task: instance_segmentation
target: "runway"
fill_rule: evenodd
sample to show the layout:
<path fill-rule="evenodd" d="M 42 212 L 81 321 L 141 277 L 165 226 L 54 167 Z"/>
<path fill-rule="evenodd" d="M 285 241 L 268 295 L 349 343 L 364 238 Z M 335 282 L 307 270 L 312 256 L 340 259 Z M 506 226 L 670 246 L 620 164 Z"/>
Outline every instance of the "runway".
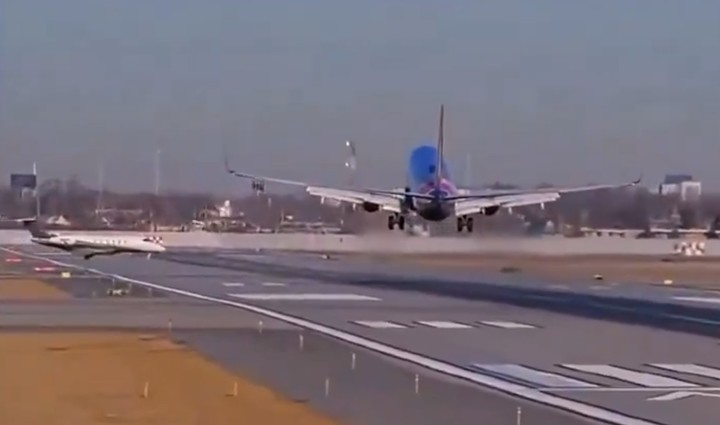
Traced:
<path fill-rule="evenodd" d="M 509 276 L 499 280 L 465 274 L 446 276 L 430 270 L 409 269 L 405 266 L 371 266 L 362 262 L 324 259 L 319 256 L 244 252 L 207 253 L 177 252 L 152 260 L 136 257 L 97 258 L 90 262 L 68 256 L 52 256 L 51 260 L 93 269 L 98 273 L 121 276 L 143 285 L 164 287 L 176 292 L 240 307 L 245 306 L 323 327 L 401 352 L 446 364 L 461 378 L 507 394 L 502 396 L 476 391 L 484 397 L 524 398 L 529 409 L 538 402 L 576 413 L 576 422 L 583 416 L 603 419 L 606 423 L 637 424 L 700 424 L 720 418 L 714 406 L 720 394 L 720 351 L 716 341 L 720 319 L 720 295 L 711 292 L 616 283 L 597 290 L 598 283 L 586 282 L 560 289 L 551 282 L 534 282 Z"/>

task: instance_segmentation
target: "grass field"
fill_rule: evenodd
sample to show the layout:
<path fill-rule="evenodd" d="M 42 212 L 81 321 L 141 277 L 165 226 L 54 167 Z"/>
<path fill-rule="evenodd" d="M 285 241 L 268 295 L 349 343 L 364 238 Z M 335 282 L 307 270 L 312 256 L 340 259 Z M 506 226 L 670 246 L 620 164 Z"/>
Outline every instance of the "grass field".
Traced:
<path fill-rule="evenodd" d="M 65 292 L 47 283 L 37 279 L 31 278 L 0 278 L 0 301 L 5 300 L 39 300 L 68 299 L 72 297 Z"/>
<path fill-rule="evenodd" d="M 170 425 L 258 424 L 267 425 L 328 425 L 337 423 L 319 415 L 306 406 L 283 398 L 268 389 L 233 375 L 187 348 L 156 337 L 124 333 L 29 333 L 7 332 L 0 334 L 0 424 L 45 425 L 87 425 L 91 424 Z M 147 382 L 148 397 L 143 397 Z"/>

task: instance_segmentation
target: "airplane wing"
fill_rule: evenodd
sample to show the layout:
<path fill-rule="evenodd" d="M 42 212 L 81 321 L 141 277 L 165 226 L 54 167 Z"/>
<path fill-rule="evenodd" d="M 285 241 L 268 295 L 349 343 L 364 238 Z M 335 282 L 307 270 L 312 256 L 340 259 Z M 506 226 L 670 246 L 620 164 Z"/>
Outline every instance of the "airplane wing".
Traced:
<path fill-rule="evenodd" d="M 332 187 L 311 184 L 305 182 L 255 175 L 237 171 L 229 167 L 226 160 L 226 171 L 230 174 L 240 178 L 251 180 L 253 189 L 259 191 L 264 191 L 264 183 L 268 182 L 289 185 L 299 187 L 303 187 L 308 194 L 322 198 L 326 198 L 348 203 L 355 204 L 371 203 L 378 205 L 381 210 L 393 212 L 401 212 L 403 199 L 407 197 L 432 199 L 432 197 L 425 194 L 395 190 L 371 189 L 359 189 Z"/>
<path fill-rule="evenodd" d="M 449 201 L 453 201 L 455 205 L 455 214 L 459 216 L 464 215 L 476 214 L 487 208 L 496 207 L 503 207 L 508 208 L 552 202 L 560 198 L 561 194 L 619 188 L 635 186 L 640 183 L 641 179 L 638 179 L 632 182 L 616 185 L 591 185 L 571 188 L 559 189 L 553 188 L 529 190 L 493 191 L 485 193 L 472 193 L 446 198 Z"/>

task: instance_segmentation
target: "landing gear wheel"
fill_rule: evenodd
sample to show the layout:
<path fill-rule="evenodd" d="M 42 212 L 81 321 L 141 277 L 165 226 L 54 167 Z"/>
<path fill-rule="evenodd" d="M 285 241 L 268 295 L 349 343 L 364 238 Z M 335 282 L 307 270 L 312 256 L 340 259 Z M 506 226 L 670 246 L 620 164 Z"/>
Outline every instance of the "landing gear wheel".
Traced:
<path fill-rule="evenodd" d="M 387 225 L 389 230 L 394 230 L 395 224 L 395 217 L 392 215 L 391 214 L 388 218 Z"/>
<path fill-rule="evenodd" d="M 458 217 L 456 221 L 457 232 L 462 232 L 464 227 L 464 222 L 462 218 L 463 217 Z"/>
<path fill-rule="evenodd" d="M 468 232 L 469 233 L 473 233 L 474 221 L 472 217 L 468 217 L 465 225 Z"/>
<path fill-rule="evenodd" d="M 404 230 L 405 228 L 405 217 L 403 216 L 399 216 L 398 219 L 398 227 L 400 230 Z"/>

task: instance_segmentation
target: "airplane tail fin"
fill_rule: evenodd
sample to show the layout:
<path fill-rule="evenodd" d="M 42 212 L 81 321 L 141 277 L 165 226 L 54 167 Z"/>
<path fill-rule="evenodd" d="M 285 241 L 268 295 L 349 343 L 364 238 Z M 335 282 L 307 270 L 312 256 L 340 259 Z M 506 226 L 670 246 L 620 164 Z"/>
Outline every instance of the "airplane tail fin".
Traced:
<path fill-rule="evenodd" d="M 439 185 L 442 179 L 443 172 L 444 154 L 444 105 L 441 104 L 440 108 L 440 112 L 437 144 L 436 153 L 437 157 L 436 157 L 435 180 L 436 186 L 440 186 Z"/>
<path fill-rule="evenodd" d="M 22 222 L 24 227 L 30 232 L 31 236 L 38 238 L 48 238 L 52 237 L 52 234 L 47 232 L 43 230 L 38 222 L 37 217 L 27 218 L 17 220 Z"/>

